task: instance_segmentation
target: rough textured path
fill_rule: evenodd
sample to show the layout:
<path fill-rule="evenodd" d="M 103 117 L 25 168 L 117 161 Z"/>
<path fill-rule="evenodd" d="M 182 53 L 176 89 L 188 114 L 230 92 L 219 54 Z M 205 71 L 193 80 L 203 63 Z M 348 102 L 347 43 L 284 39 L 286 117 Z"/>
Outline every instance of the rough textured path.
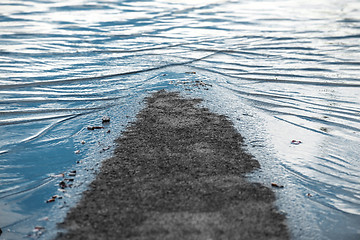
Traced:
<path fill-rule="evenodd" d="M 207 109 L 195 107 L 202 100 L 196 99 L 184 99 L 177 94 L 160 91 L 147 98 L 147 106 L 138 114 L 136 122 L 129 126 L 123 136 L 117 140 L 118 146 L 113 157 L 103 162 L 100 172 L 77 206 L 71 210 L 61 226 L 69 231 L 65 234 L 59 235 L 57 239 L 192 239 L 196 240 L 237 239 L 289 239 L 284 219 L 274 207 L 275 194 L 268 188 L 259 184 L 249 183 L 243 175 L 259 167 L 259 163 L 242 149 L 243 140 L 225 116 L 213 114 Z"/>

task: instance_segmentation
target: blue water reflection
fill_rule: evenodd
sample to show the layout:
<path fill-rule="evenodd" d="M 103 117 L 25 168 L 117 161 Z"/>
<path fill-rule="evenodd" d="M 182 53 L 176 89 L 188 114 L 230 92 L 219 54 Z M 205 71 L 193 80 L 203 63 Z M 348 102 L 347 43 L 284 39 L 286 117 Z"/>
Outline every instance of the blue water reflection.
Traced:
<path fill-rule="evenodd" d="M 279 210 L 286 212 L 291 232 L 295 239 L 358 239 L 360 220 L 360 165 L 358 161 L 360 137 L 360 46 L 360 3 L 356 0 L 335 1 L 323 0 L 309 2 L 277 0 L 246 1 L 238 0 L 174 1 L 160 0 L 138 1 L 101 1 L 59 0 L 45 1 L 5 0 L 0 3 L 0 224 L 5 239 L 18 239 L 32 237 L 50 238 L 55 232 L 55 225 L 76 202 L 92 179 L 103 159 L 110 157 L 115 145 L 114 141 L 143 106 L 143 98 L 150 93 L 163 88 L 180 91 L 186 96 L 201 97 L 205 99 L 204 105 L 217 112 L 227 115 L 246 139 L 247 148 L 261 163 L 263 169 L 248 177 L 270 186 L 271 182 L 280 182 L 286 187 L 277 193 Z M 58 184 L 65 178 L 74 186 L 63 191 Z M 104 126 L 101 120 L 103 116 L 110 116 L 111 123 Z M 62 197 L 51 203 L 45 203 L 55 195 Z M 88 126 L 105 127 L 91 131 Z M 291 144 L 292 140 L 301 141 L 299 145 Z M 69 176 L 76 169 L 76 177 Z"/>

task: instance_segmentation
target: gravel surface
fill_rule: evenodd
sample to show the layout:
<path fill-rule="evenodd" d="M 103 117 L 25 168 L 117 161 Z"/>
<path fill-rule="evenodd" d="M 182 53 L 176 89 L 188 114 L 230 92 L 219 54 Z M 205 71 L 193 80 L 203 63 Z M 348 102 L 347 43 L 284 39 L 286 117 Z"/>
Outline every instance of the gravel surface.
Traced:
<path fill-rule="evenodd" d="M 58 235 L 56 239 L 192 239 L 196 240 L 239 239 L 288 239 L 289 235 L 287 230 L 285 217 L 279 213 L 274 205 L 275 195 L 269 188 L 257 183 L 251 183 L 245 178 L 245 174 L 260 167 L 258 161 L 242 149 L 243 140 L 240 134 L 234 129 L 233 125 L 225 116 L 212 113 L 207 109 L 196 106 L 202 100 L 182 98 L 178 93 L 168 92 L 163 90 L 152 95 L 146 99 L 147 105 L 137 116 L 137 121 L 130 125 L 117 141 L 117 146 L 113 157 L 104 161 L 99 173 L 76 207 L 70 210 L 64 222 L 59 226 L 67 231 Z"/>

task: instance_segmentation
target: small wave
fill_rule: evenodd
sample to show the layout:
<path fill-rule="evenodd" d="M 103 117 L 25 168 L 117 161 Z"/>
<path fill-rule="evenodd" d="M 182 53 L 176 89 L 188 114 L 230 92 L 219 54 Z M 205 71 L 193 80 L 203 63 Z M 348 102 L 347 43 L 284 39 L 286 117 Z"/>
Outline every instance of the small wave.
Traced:
<path fill-rule="evenodd" d="M 19 124 L 34 122 L 41 121 L 52 120 L 62 118 L 72 118 L 77 116 L 81 114 L 67 114 L 65 115 L 55 115 L 51 116 L 33 117 L 28 117 L 18 118 L 12 119 L 0 120 L 0 126 L 12 125 Z"/>
<path fill-rule="evenodd" d="M 201 67 L 193 66 L 191 67 L 205 71 L 206 71 L 233 78 L 234 79 L 244 80 L 251 81 L 258 83 L 282 83 L 286 84 L 307 85 L 323 86 L 336 87 L 347 87 L 351 88 L 356 87 L 356 88 L 360 87 L 360 83 L 352 83 L 348 81 L 342 82 L 335 82 L 325 81 L 325 82 L 321 80 L 317 81 L 309 81 L 294 79 L 295 80 L 283 79 L 255 78 L 241 76 L 241 77 L 235 75 L 229 74 L 227 74 L 223 72 L 212 69 Z M 336 81 L 336 79 L 333 80 Z"/>
<path fill-rule="evenodd" d="M 330 40 L 334 40 L 347 39 L 356 38 L 360 38 L 360 34 L 351 34 L 353 35 L 338 36 L 323 37 L 323 39 Z"/>
<path fill-rule="evenodd" d="M 300 68 L 296 70 L 304 71 L 317 72 L 332 72 L 334 71 L 330 69 L 320 68 Z"/>
<path fill-rule="evenodd" d="M 338 20 L 338 22 L 343 23 L 359 23 L 360 21 L 360 19 L 350 18 L 346 18 L 344 19 Z"/>
<path fill-rule="evenodd" d="M 64 108 L 52 109 L 54 108 L 48 109 L 32 109 L 12 110 L 8 110 L 0 111 L 0 116 L 16 115 L 33 114 L 49 113 L 64 112 L 78 112 L 91 111 L 105 109 L 113 106 L 116 104 L 108 104 L 106 105 L 97 107 L 79 108 Z"/>
<path fill-rule="evenodd" d="M 335 61 L 333 62 L 324 62 L 324 64 L 335 65 L 345 65 L 356 66 L 360 65 L 360 62 L 350 61 Z"/>
<path fill-rule="evenodd" d="M 15 189 L 8 190 L 10 189 L 2 189 L 2 194 L 0 195 L 0 199 L 2 199 L 18 195 L 32 191 L 33 191 L 41 187 L 50 183 L 55 179 L 51 177 L 48 177 L 38 181 L 34 181 L 21 186 L 21 189 L 20 187 L 14 190 Z"/>
<path fill-rule="evenodd" d="M 122 76 L 143 73 L 158 70 L 165 68 L 184 65 L 198 61 L 199 61 L 214 55 L 217 53 L 213 53 L 202 57 L 198 58 L 184 62 L 175 63 L 171 63 L 152 68 L 149 68 L 131 71 L 119 73 L 91 77 L 77 78 L 70 79 L 56 80 L 42 81 L 34 82 L 19 84 L 4 85 L 0 85 L 0 89 L 22 88 L 25 87 L 35 87 L 53 85 L 58 85 L 68 83 L 73 83 L 87 81 L 100 80 Z"/>

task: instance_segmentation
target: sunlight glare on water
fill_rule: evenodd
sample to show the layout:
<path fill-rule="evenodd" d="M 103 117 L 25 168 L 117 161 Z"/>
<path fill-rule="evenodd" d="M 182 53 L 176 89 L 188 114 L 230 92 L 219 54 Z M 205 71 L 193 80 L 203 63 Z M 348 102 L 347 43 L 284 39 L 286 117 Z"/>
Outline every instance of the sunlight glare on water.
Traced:
<path fill-rule="evenodd" d="M 143 100 L 148 94 L 161 89 L 180 91 L 184 96 L 201 97 L 205 100 L 203 104 L 214 111 L 228 116 L 245 139 L 247 150 L 260 161 L 262 169 L 250 175 L 250 179 L 270 187 L 272 182 L 284 185 L 284 189 L 276 189 L 278 209 L 286 214 L 293 239 L 360 239 L 360 147 L 360 2 L 356 0 L 337 1 L 333 0 L 304 1 L 266 0 L 191 1 L 185 0 L 110 1 L 98 0 L 57 0 L 47 1 L 5 0 L 0 3 L 0 151 L 0 225 L 5 239 L 50 238 L 56 234 L 55 225 L 77 201 L 98 170 L 102 160 L 111 156 L 115 140 L 143 106 Z M 63 191 L 58 186 L 65 177 L 74 186 Z M 63 198 L 50 203 L 45 202 L 55 194 Z M 102 116 L 110 116 L 110 124 L 102 125 Z M 105 127 L 95 131 L 87 130 L 88 125 Z M 34 231 L 35 226 L 44 226 L 46 230 Z M 69 173 L 76 170 L 75 178 Z"/>

